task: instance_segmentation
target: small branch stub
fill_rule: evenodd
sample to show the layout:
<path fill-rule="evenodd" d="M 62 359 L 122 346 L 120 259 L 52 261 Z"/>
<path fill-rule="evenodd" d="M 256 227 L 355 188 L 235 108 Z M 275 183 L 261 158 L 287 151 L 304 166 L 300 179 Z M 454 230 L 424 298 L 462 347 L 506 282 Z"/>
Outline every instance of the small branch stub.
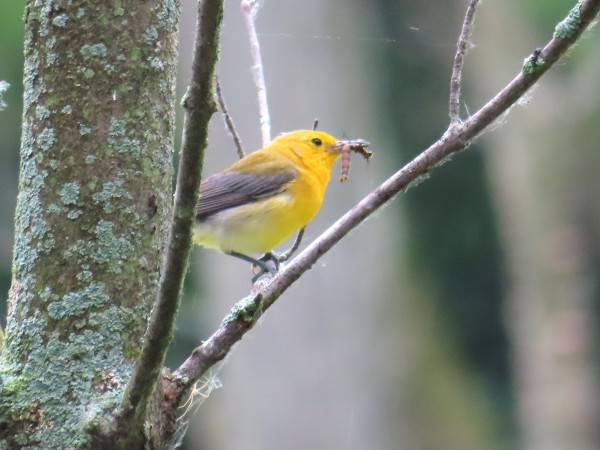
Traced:
<path fill-rule="evenodd" d="M 472 27 L 475 15 L 475 10 L 480 0 L 471 0 L 466 12 L 461 31 L 457 44 L 457 50 L 455 56 L 450 83 L 449 110 L 450 119 L 452 124 L 456 124 L 460 122 L 460 100 L 461 94 L 462 72 L 464 64 L 464 60 L 469 46 L 469 42 L 472 31 Z"/>

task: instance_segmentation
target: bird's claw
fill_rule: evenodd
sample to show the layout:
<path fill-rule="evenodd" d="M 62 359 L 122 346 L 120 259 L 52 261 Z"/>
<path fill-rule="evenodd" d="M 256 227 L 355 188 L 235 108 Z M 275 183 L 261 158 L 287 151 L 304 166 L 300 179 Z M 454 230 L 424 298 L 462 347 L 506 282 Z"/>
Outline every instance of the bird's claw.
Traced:
<path fill-rule="evenodd" d="M 254 283 L 262 276 L 269 273 L 274 277 L 277 273 L 280 266 L 280 262 L 279 257 L 275 254 L 271 252 L 267 252 L 257 260 L 253 266 L 253 271 L 255 266 L 260 269 L 251 279 L 252 283 Z"/>

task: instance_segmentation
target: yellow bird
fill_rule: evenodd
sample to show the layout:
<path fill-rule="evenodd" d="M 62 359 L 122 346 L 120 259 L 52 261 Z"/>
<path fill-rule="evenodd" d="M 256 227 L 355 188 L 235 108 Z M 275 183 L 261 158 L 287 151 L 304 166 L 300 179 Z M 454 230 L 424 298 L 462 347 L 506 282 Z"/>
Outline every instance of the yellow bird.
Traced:
<path fill-rule="evenodd" d="M 194 243 L 204 247 L 217 249 L 225 253 L 248 261 L 258 266 L 264 271 L 269 270 L 262 259 L 256 260 L 247 254 L 264 253 L 270 258 L 272 250 L 306 225 L 317 213 L 321 207 L 332 169 L 342 151 L 356 150 L 364 154 L 365 141 L 339 141 L 327 133 L 308 130 L 300 130 L 284 134 L 276 138 L 263 148 L 246 156 L 222 171 L 207 178 L 201 184 L 199 201 L 197 205 L 193 239 Z"/>

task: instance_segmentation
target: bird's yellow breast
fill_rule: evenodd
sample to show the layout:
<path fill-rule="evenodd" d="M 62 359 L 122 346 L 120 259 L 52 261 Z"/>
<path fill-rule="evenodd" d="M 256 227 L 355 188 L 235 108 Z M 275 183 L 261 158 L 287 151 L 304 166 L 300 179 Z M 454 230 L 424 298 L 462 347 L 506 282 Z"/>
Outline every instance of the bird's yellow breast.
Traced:
<path fill-rule="evenodd" d="M 206 247 L 219 249 L 224 252 L 235 251 L 241 253 L 265 253 L 276 247 L 292 236 L 297 231 L 304 226 L 314 217 L 321 207 L 323 187 L 310 177 L 302 177 L 289 183 L 283 192 L 275 196 L 252 203 L 224 210 L 212 216 L 202 223 L 196 223 L 194 231 L 194 243 Z"/>

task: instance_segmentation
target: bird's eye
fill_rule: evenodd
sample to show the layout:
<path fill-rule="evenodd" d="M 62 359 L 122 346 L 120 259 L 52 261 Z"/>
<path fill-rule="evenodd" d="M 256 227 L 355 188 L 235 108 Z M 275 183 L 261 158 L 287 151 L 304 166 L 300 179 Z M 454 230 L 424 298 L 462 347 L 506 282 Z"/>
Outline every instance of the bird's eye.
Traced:
<path fill-rule="evenodd" d="M 318 138 L 314 138 L 313 140 L 312 138 L 312 143 L 316 145 L 316 146 L 320 146 L 322 145 L 322 141 Z"/>

